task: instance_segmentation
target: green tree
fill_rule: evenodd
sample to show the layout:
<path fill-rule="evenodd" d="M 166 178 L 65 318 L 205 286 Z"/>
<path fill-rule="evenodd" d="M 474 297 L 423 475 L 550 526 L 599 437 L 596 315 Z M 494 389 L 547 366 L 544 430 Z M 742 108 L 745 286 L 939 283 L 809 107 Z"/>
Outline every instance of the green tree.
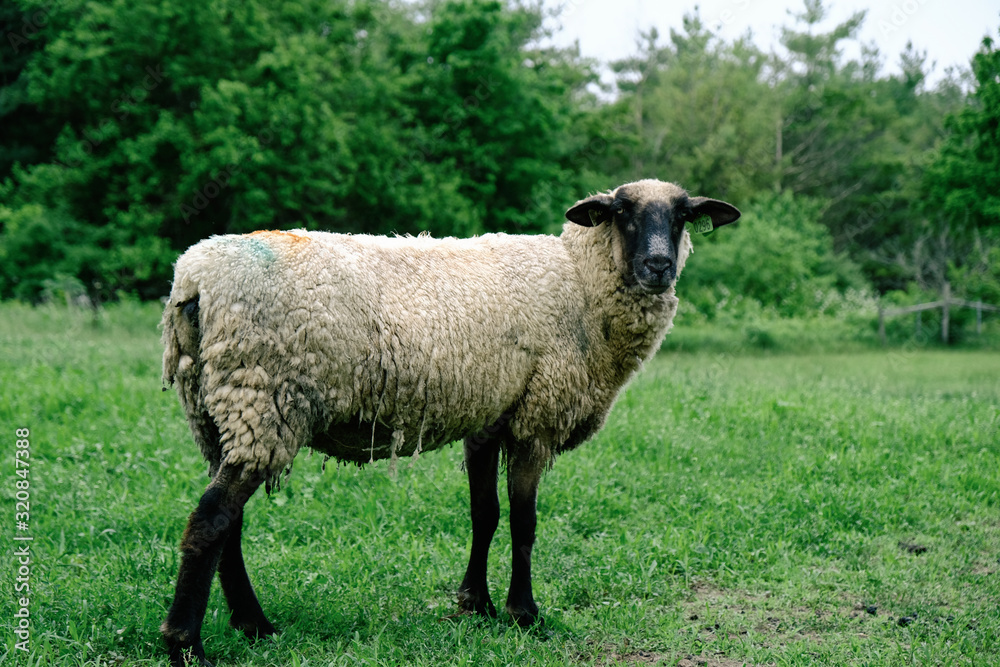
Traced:
<path fill-rule="evenodd" d="M 881 76 L 882 56 L 874 47 L 862 47 L 861 61 L 843 61 L 843 43 L 854 39 L 865 18 L 861 11 L 824 33 L 818 27 L 828 14 L 821 0 L 805 0 L 803 12 L 793 15 L 800 27 L 783 29 L 782 41 L 788 52 L 787 59 L 774 58 L 775 90 L 780 94 L 783 108 L 781 184 L 794 192 L 829 201 L 822 219 L 832 232 L 836 246 L 853 256 L 881 291 L 901 288 L 914 278 L 913 267 L 903 258 L 912 257 L 916 240 L 913 234 L 914 202 L 918 200 L 922 174 L 928 156 L 944 130 L 941 118 L 963 102 L 959 84 L 951 77 L 933 90 L 926 90 L 926 55 L 909 46 L 900 56 L 901 74 Z"/>
<path fill-rule="evenodd" d="M 467 234 L 488 231 L 535 232 L 550 228 L 562 218 L 557 210 L 539 206 L 537 200 L 570 202 L 576 193 L 573 188 L 577 166 L 571 159 L 575 95 L 592 77 L 570 54 L 550 49 L 527 48 L 541 29 L 541 14 L 533 10 L 508 10 L 502 3 L 462 0 L 436 4 L 426 42 L 409 70 L 413 83 L 407 88 L 401 103 L 419 120 L 411 153 L 420 169 L 409 177 L 414 189 L 424 192 L 426 210 L 420 212 L 433 232 Z M 442 203 L 422 174 L 433 168 L 436 182 L 463 202 L 454 208 L 454 222 L 442 217 Z"/>
<path fill-rule="evenodd" d="M 846 68 L 841 64 L 842 42 L 855 37 L 864 20 L 864 12 L 858 12 L 826 33 L 818 32 L 818 26 L 829 13 L 820 0 L 805 0 L 803 12 L 792 15 L 803 29 L 782 28 L 781 42 L 788 53 L 787 59 L 772 58 L 774 85 L 782 100 L 782 114 L 778 136 L 781 165 L 778 180 L 781 186 L 796 192 L 835 200 L 847 197 L 858 186 L 844 178 L 852 160 L 879 131 L 871 121 L 866 97 L 868 81 L 857 79 L 857 66 Z"/>
<path fill-rule="evenodd" d="M 530 46 L 541 29 L 541 10 L 511 3 L 459 0 L 413 5 L 363 0 L 308 0 L 298 3 L 172 0 L 148 2 L 67 0 L 51 7 L 36 50 L 24 63 L 14 84 L 58 131 L 44 158 L 20 161 L 0 188 L 0 295 L 38 299 L 45 275 L 66 275 L 80 280 L 101 300 L 122 289 L 153 298 L 165 292 L 174 258 L 181 249 L 210 234 L 265 228 L 303 227 L 336 231 L 465 234 L 494 230 L 538 231 L 555 226 L 558 213 L 539 200 L 572 201 L 577 170 L 574 105 L 592 75 L 573 53 Z M 25 13 L 42 7 L 40 0 L 21 0 Z"/>
<path fill-rule="evenodd" d="M 866 288 L 866 282 L 857 266 L 844 255 L 835 251 L 832 236 L 821 222 L 825 203 L 786 191 L 780 193 L 768 192 L 758 195 L 745 207 L 738 225 L 695 240 L 695 259 L 685 269 L 682 280 L 684 293 L 701 313 L 712 319 L 720 312 L 771 309 L 778 315 L 788 317 L 813 315 L 830 293 Z"/>
<path fill-rule="evenodd" d="M 49 159 L 52 145 L 61 126 L 41 109 L 29 102 L 27 77 L 20 77 L 32 57 L 44 47 L 45 41 L 41 31 L 48 22 L 49 12 L 44 8 L 33 11 L 17 2 L 0 3 L 0 91 L 0 181 L 9 176 L 15 163 L 34 164 Z"/>
<path fill-rule="evenodd" d="M 973 59 L 974 88 L 965 107 L 946 119 L 947 136 L 925 170 L 922 184 L 924 197 L 920 210 L 924 215 L 917 240 L 934 247 L 936 252 L 926 252 L 928 261 L 916 267 L 924 273 L 942 279 L 947 275 L 967 298 L 981 298 L 1000 304 L 1000 52 L 992 38 L 986 37 Z"/>
<path fill-rule="evenodd" d="M 766 57 L 747 39 L 740 39 L 731 44 L 724 43 L 705 27 L 697 12 L 684 16 L 683 32 L 671 31 L 669 43 L 660 47 L 655 29 L 646 35 L 639 55 L 613 64 L 621 92 L 618 132 L 628 140 L 622 143 L 623 153 L 613 166 L 620 181 L 652 176 L 678 182 L 691 191 L 740 201 L 773 187 L 776 168 L 774 130 L 779 110 L 776 99 L 763 80 Z"/>

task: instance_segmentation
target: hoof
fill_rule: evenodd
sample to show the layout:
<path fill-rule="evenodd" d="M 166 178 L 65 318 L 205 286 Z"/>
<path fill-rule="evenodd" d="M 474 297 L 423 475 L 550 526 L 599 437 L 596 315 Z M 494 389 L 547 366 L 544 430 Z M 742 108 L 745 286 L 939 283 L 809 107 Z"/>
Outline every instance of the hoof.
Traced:
<path fill-rule="evenodd" d="M 506 610 L 510 616 L 514 619 L 518 626 L 525 628 L 544 624 L 544 620 L 540 615 L 538 606 L 532 602 L 530 606 L 514 607 L 507 605 Z"/>
<path fill-rule="evenodd" d="M 478 595 L 470 590 L 459 590 L 457 596 L 459 609 L 464 612 L 473 613 L 483 616 L 492 617 L 497 617 L 496 609 L 488 593 Z"/>
<path fill-rule="evenodd" d="M 235 618 L 231 618 L 229 623 L 230 627 L 241 631 L 248 640 L 253 644 L 258 640 L 264 638 L 277 634 L 277 630 L 274 627 L 265 617 L 257 620 L 243 620 Z"/>

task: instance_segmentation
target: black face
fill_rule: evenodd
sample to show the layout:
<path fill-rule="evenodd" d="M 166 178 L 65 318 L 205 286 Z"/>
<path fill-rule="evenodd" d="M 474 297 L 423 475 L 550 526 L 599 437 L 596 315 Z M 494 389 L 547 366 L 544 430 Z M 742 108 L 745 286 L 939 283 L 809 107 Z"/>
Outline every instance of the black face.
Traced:
<path fill-rule="evenodd" d="M 659 201 L 640 203 L 631 200 L 626 193 L 620 192 L 611 204 L 612 220 L 622 236 L 624 254 L 627 264 L 626 283 L 635 285 L 646 293 L 659 294 L 667 290 L 676 281 L 678 255 L 685 222 L 689 219 L 691 212 L 687 197 L 682 197 L 670 203 Z"/>
<path fill-rule="evenodd" d="M 620 234 L 626 265 L 624 280 L 627 286 L 652 294 L 662 294 L 672 286 L 677 277 L 679 252 L 685 224 L 706 215 L 711 221 L 711 230 L 740 219 L 740 211 L 726 202 L 699 196 L 691 197 L 678 186 L 653 179 L 647 179 L 621 186 L 612 193 L 596 194 L 576 202 L 566 213 L 567 219 L 581 226 L 613 225 Z"/>

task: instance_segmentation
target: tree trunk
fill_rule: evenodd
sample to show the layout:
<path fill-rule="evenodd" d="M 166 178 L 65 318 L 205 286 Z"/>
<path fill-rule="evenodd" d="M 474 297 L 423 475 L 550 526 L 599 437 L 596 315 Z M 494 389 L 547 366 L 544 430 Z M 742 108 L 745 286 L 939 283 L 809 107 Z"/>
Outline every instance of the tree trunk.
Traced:
<path fill-rule="evenodd" d="M 945 281 L 943 289 L 942 323 L 942 342 L 946 345 L 948 344 L 949 336 L 950 302 L 950 284 Z"/>
<path fill-rule="evenodd" d="M 782 169 L 783 147 L 782 143 L 783 139 L 783 122 L 780 116 L 776 119 L 776 140 L 775 163 L 775 190 L 780 192 L 782 183 Z"/>

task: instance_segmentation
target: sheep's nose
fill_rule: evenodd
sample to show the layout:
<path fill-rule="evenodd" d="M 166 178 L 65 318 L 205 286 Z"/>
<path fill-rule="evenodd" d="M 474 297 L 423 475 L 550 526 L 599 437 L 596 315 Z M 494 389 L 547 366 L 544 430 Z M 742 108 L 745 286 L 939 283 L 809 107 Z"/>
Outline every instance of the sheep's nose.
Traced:
<path fill-rule="evenodd" d="M 644 261 L 644 264 L 648 270 L 654 273 L 661 274 L 670 269 L 673 265 L 673 261 L 666 255 L 655 255 L 647 257 Z"/>

